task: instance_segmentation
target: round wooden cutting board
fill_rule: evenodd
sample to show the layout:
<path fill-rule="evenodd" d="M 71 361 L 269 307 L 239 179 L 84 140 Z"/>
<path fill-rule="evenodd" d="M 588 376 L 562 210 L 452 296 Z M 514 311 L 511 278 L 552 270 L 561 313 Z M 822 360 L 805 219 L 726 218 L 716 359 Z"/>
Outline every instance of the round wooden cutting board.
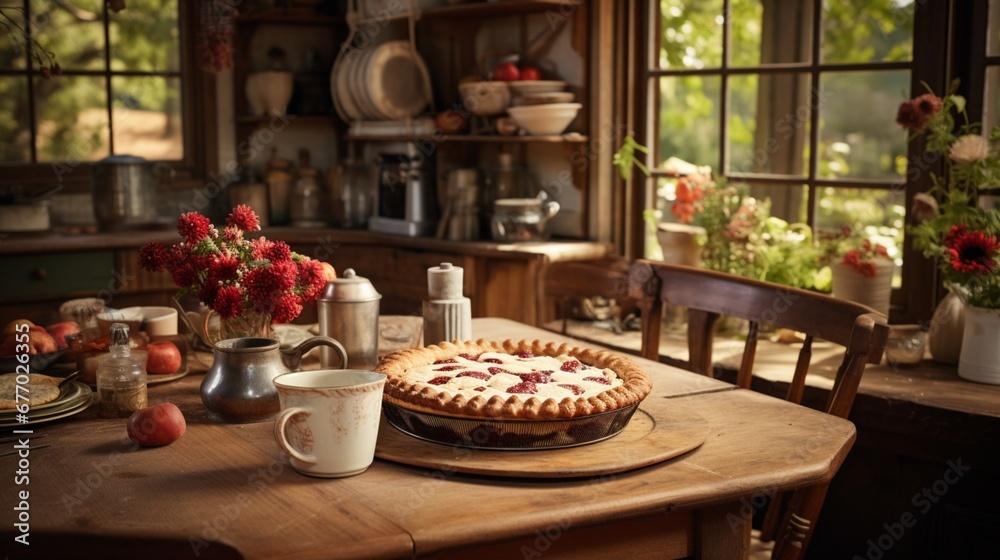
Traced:
<path fill-rule="evenodd" d="M 705 442 L 710 425 L 703 417 L 669 399 L 654 397 L 643 401 L 624 430 L 609 439 L 576 447 L 522 451 L 484 450 L 456 447 L 421 440 L 400 431 L 387 422 L 385 418 L 381 419 L 375 454 L 377 458 L 415 466 L 472 474 L 512 477 L 539 478 L 563 478 L 593 476 L 630 470 L 662 462 L 697 448 Z"/>

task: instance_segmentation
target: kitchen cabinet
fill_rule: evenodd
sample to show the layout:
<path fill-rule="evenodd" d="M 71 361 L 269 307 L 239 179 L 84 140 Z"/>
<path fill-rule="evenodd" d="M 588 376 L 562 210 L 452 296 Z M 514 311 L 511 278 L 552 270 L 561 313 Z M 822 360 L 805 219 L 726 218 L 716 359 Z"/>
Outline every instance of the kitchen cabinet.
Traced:
<path fill-rule="evenodd" d="M 337 139 L 345 133 L 346 127 L 334 111 L 329 88 L 330 70 L 334 57 L 348 30 L 342 14 L 321 13 L 306 7 L 285 7 L 251 12 L 236 16 L 233 43 L 235 54 L 232 74 L 235 144 L 237 154 L 259 168 L 270 154 L 270 147 L 277 147 L 285 159 L 293 159 L 299 148 L 321 146 L 337 147 Z M 285 115 L 253 115 L 246 91 L 247 80 L 253 72 L 271 70 L 276 66 L 293 73 L 293 92 Z M 335 153 L 314 148 L 313 161 L 325 166 L 335 160 Z M 284 55 L 276 58 L 274 49 L 279 49 Z"/>
<path fill-rule="evenodd" d="M 448 261 L 464 269 L 464 294 L 472 300 L 473 315 L 509 318 L 531 324 L 541 324 L 547 312 L 543 289 L 545 271 L 552 262 L 593 260 L 607 257 L 612 250 L 609 244 L 582 241 L 511 244 L 484 242 L 457 243 L 429 238 L 412 238 L 362 231 L 273 227 L 260 232 L 264 237 L 289 243 L 296 252 L 333 264 L 339 274 L 348 267 L 370 280 L 382 296 L 381 313 L 420 316 L 427 293 L 426 269 Z M 179 239 L 174 231 L 147 231 L 128 234 L 115 233 L 9 238 L 0 245 L 0 259 L 5 271 L 0 298 L 0 325 L 20 316 L 44 324 L 56 321 L 59 304 L 75 297 L 102 297 L 110 308 L 134 305 L 169 305 L 169 297 L 177 291 L 167 272 L 148 272 L 138 266 L 138 248 L 149 241 L 176 243 Z M 48 273 L 44 288 L 33 287 L 31 274 L 43 264 Z M 316 322 L 316 308 L 307 306 L 297 323 Z"/>

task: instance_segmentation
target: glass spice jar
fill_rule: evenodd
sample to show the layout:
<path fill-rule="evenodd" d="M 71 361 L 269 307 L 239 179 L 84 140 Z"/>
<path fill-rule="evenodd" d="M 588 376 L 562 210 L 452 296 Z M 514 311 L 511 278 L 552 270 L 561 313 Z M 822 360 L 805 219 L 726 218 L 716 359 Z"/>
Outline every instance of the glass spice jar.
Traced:
<path fill-rule="evenodd" d="M 129 344 L 128 325 L 121 323 L 113 323 L 110 329 L 110 346 L 111 354 L 101 361 L 97 369 L 96 378 L 99 416 L 105 418 L 128 417 L 134 412 L 147 407 L 147 374 L 141 360 L 131 354 Z"/>

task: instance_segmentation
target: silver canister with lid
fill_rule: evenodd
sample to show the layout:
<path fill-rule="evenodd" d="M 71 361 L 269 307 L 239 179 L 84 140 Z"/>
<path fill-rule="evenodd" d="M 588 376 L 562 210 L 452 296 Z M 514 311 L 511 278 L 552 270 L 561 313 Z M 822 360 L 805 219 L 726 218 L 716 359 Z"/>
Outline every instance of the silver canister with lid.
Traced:
<path fill-rule="evenodd" d="M 378 364 L 378 327 L 381 296 L 368 279 L 358 276 L 353 269 L 347 268 L 341 277 L 328 283 L 317 303 L 320 335 L 334 338 L 342 343 L 347 353 L 348 363 L 344 368 L 370 370 Z M 321 363 L 324 368 L 340 365 L 336 362 L 340 360 L 327 348 L 321 348 Z"/>

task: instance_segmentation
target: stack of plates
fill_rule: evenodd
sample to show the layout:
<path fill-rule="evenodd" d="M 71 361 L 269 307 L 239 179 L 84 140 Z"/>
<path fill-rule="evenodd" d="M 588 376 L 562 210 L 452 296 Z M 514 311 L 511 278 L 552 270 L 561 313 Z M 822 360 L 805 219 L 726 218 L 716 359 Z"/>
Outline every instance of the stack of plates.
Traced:
<path fill-rule="evenodd" d="M 331 94 L 339 113 L 346 121 L 361 121 L 407 120 L 417 115 L 429 104 L 430 81 L 425 63 L 407 40 L 397 40 L 361 49 L 351 49 L 341 54 L 331 72 Z"/>
<path fill-rule="evenodd" d="M 17 422 L 17 411 L 12 409 L 0 411 L 0 428 L 15 428 L 49 421 L 67 417 L 83 411 L 90 405 L 94 397 L 92 390 L 85 384 L 77 381 L 73 381 L 61 388 L 59 397 L 48 403 L 31 407 L 28 413 L 28 423 Z"/>

